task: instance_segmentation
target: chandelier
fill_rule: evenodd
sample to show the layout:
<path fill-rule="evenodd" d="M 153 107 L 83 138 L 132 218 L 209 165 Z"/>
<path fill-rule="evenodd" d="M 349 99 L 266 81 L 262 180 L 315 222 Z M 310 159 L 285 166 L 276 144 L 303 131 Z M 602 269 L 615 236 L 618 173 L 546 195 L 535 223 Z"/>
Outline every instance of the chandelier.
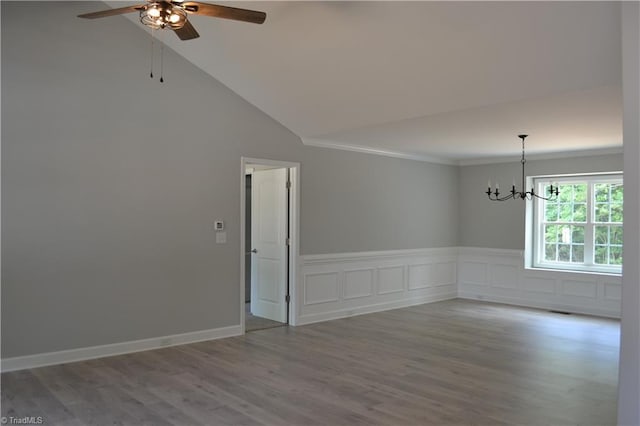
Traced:
<path fill-rule="evenodd" d="M 524 200 L 536 198 L 550 201 L 556 199 L 559 194 L 558 186 L 550 185 L 548 189 L 548 196 L 543 196 L 535 193 L 535 189 L 532 187 L 530 191 L 525 191 L 526 188 L 525 183 L 525 138 L 529 135 L 522 134 L 518 135 L 522 142 L 522 155 L 521 159 L 522 171 L 522 186 L 520 191 L 516 190 L 515 185 L 515 178 L 511 189 L 507 195 L 501 197 L 500 195 L 498 182 L 496 183 L 494 191 L 492 192 L 490 180 L 488 183 L 488 188 L 486 193 L 491 201 L 505 201 L 511 199 L 520 199 Z"/>

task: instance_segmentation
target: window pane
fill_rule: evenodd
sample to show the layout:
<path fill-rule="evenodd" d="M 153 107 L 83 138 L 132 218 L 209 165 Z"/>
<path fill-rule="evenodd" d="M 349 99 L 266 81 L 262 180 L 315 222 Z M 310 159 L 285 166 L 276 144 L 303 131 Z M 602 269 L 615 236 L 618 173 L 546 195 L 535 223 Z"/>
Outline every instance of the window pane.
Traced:
<path fill-rule="evenodd" d="M 545 247 L 545 260 L 548 261 L 556 261 L 557 252 L 555 244 L 546 244 Z"/>
<path fill-rule="evenodd" d="M 545 242 L 548 243 L 554 243 L 558 241 L 559 240 L 558 235 L 558 228 L 560 228 L 556 225 L 546 225 L 545 228 Z"/>
<path fill-rule="evenodd" d="M 582 245 L 572 245 L 571 262 L 574 263 L 583 263 L 584 261 L 584 246 Z"/>
<path fill-rule="evenodd" d="M 572 202 L 573 200 L 573 185 L 569 184 L 569 185 L 565 184 L 561 184 L 558 186 L 559 192 L 558 201 L 562 203 Z"/>
<path fill-rule="evenodd" d="M 595 222 L 609 222 L 609 204 L 607 203 L 596 203 L 595 212 Z"/>
<path fill-rule="evenodd" d="M 622 258 L 623 248 L 620 246 L 611 246 L 610 249 L 609 263 L 613 265 L 622 265 Z"/>
<path fill-rule="evenodd" d="M 584 243 L 584 226 L 572 226 L 572 243 Z"/>
<path fill-rule="evenodd" d="M 559 204 L 559 220 L 563 222 L 571 222 L 573 217 L 573 205 L 570 203 L 561 203 L 563 204 Z"/>
<path fill-rule="evenodd" d="M 553 222 L 557 221 L 558 217 L 558 206 L 556 203 L 552 203 L 546 202 L 545 207 L 545 220 L 548 222 Z"/>
<path fill-rule="evenodd" d="M 594 240 L 596 245 L 605 245 L 609 244 L 609 234 L 608 236 L 609 227 L 605 225 L 601 225 L 603 226 L 595 226 L 594 230 L 595 232 L 595 236 Z"/>
<path fill-rule="evenodd" d="M 606 246 L 596 246 L 595 248 L 594 259 L 594 263 L 602 265 L 607 264 L 608 255 Z"/>
<path fill-rule="evenodd" d="M 568 244 L 558 244 L 558 261 L 563 262 L 569 262 L 570 260 L 570 250 L 571 246 Z"/>
<path fill-rule="evenodd" d="M 576 222 L 585 222 L 586 220 L 586 216 L 587 210 L 586 203 L 579 203 L 573 205 L 573 221 Z"/>
<path fill-rule="evenodd" d="M 544 184 L 543 187 L 541 195 L 545 197 L 548 197 L 550 194 L 551 184 Z M 554 193 L 555 191 L 555 185 L 554 187 Z"/>
<path fill-rule="evenodd" d="M 587 202 L 587 185 L 585 184 L 574 184 L 573 187 L 574 194 L 573 199 L 574 202 L 583 203 Z"/>
<path fill-rule="evenodd" d="M 608 202 L 609 200 L 609 184 L 596 184 L 594 185 L 594 189 L 595 201 L 598 202 Z"/>
<path fill-rule="evenodd" d="M 610 226 L 610 242 L 611 244 L 622 245 L 623 243 L 623 227 L 618 225 L 614 225 Z"/>
<path fill-rule="evenodd" d="M 615 203 L 617 204 L 611 204 L 611 217 L 610 221 L 613 222 L 622 223 L 623 221 L 623 204 L 619 204 Z"/>
<path fill-rule="evenodd" d="M 623 185 L 621 184 L 611 184 L 611 201 L 615 203 L 622 203 L 623 201 Z"/>

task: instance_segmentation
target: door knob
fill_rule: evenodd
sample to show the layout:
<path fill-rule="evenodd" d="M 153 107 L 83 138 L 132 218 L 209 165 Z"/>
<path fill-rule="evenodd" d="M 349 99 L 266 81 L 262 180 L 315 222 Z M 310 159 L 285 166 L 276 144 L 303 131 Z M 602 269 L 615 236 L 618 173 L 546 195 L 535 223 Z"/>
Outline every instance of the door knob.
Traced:
<path fill-rule="evenodd" d="M 251 253 L 256 253 L 259 251 L 257 249 L 253 249 L 252 248 Z"/>

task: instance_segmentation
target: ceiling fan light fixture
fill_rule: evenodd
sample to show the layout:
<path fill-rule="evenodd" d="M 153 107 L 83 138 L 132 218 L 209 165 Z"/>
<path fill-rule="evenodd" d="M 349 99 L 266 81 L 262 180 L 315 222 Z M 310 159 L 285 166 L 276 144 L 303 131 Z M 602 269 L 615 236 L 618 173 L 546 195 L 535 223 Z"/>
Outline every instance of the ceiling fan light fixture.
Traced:
<path fill-rule="evenodd" d="M 140 20 L 143 24 L 152 28 L 153 29 L 163 29 L 168 28 L 174 30 L 182 28 L 187 21 L 187 13 L 181 6 L 175 6 L 168 2 L 163 1 L 161 2 L 152 2 L 145 6 L 140 12 Z"/>
<path fill-rule="evenodd" d="M 149 8 L 147 11 L 148 15 L 153 18 L 159 18 L 161 14 L 160 10 L 159 8 L 153 7 L 154 8 Z"/>

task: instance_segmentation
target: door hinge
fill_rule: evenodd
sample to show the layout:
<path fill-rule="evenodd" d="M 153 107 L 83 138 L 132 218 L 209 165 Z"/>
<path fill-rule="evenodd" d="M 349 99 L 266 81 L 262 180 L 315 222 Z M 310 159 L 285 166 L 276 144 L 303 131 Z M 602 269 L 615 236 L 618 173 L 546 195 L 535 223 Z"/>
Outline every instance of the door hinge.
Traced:
<path fill-rule="evenodd" d="M 291 242 L 290 238 L 286 238 L 286 245 L 289 246 L 290 246 Z"/>
<path fill-rule="evenodd" d="M 287 181 L 286 184 L 286 188 L 289 189 L 291 188 L 291 181 Z"/>
<path fill-rule="evenodd" d="M 291 302 L 290 301 L 290 295 L 287 294 L 285 297 L 286 304 L 287 303 Z"/>

